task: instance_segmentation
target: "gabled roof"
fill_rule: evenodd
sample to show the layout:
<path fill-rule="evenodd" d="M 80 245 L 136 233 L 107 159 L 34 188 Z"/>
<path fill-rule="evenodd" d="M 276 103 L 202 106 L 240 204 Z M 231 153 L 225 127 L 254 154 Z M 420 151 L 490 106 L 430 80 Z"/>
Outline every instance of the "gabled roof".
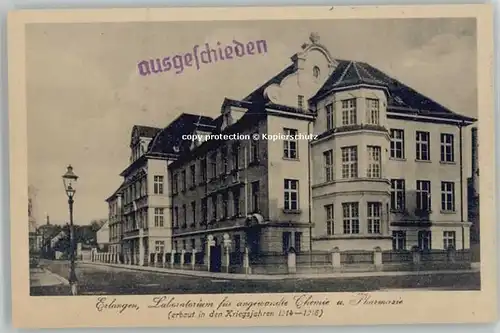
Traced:
<path fill-rule="evenodd" d="M 291 64 L 273 77 L 265 83 L 255 90 L 242 101 L 245 101 L 255 103 L 261 103 L 265 102 L 264 97 L 264 92 L 266 88 L 273 84 L 281 84 L 284 78 L 285 78 L 291 74 L 296 73 L 297 69 L 294 64 Z"/>

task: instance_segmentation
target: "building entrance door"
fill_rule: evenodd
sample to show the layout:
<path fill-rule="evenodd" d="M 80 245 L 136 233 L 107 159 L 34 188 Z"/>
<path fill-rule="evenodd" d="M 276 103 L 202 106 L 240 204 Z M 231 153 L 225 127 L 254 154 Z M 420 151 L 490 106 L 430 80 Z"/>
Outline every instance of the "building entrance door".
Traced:
<path fill-rule="evenodd" d="M 213 272 L 221 272 L 222 249 L 222 248 L 219 244 L 215 246 L 211 246 L 210 249 L 210 271 Z"/>

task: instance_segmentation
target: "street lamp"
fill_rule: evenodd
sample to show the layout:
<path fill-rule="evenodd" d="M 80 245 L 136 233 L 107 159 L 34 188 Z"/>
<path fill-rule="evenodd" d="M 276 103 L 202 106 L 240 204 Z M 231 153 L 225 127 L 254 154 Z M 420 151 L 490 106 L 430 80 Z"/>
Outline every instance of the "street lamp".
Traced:
<path fill-rule="evenodd" d="M 70 269 L 69 282 L 71 287 L 71 291 L 72 295 L 77 295 L 77 279 L 75 271 L 75 241 L 73 221 L 73 205 L 74 201 L 73 198 L 76 192 L 75 188 L 78 177 L 75 174 L 71 165 L 68 165 L 66 173 L 62 176 L 66 194 L 67 194 L 68 198 L 69 209 L 70 219 Z"/>

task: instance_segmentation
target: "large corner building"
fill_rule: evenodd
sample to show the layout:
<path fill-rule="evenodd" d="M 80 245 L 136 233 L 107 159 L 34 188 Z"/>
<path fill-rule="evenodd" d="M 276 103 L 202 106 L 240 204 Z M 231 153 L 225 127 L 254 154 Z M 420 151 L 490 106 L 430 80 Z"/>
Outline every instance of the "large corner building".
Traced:
<path fill-rule="evenodd" d="M 468 249 L 470 224 L 467 220 L 467 173 L 462 155 L 467 137 L 464 127 L 473 124 L 474 119 L 455 113 L 366 63 L 335 59 L 320 42 L 318 35 L 312 34 L 310 40 L 291 59 L 291 64 L 242 100 L 225 99 L 219 116 L 214 119 L 203 115 L 183 114 L 165 128 L 135 126 L 132 131 L 130 165 L 121 173 L 125 181 L 108 200 L 110 208 L 111 245 L 128 263 L 143 264 L 159 253 L 194 249 L 205 252 L 207 236 L 212 234 L 217 245 L 230 240 L 232 252 L 242 252 L 246 247 L 253 256 L 286 251 L 292 247 L 298 252 L 331 250 L 336 247 L 343 251 L 401 250 L 416 247 L 423 249 Z M 259 135 L 260 140 L 182 140 L 185 134 L 220 134 Z M 266 140 L 265 135 L 288 135 L 285 139 Z M 315 137 L 311 140 L 303 139 L 306 135 Z"/>

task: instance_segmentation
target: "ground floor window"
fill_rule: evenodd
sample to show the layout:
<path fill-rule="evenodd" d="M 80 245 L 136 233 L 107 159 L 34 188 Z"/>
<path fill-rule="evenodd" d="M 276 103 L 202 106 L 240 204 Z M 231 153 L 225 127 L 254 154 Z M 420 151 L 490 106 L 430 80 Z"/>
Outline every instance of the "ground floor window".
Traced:
<path fill-rule="evenodd" d="M 282 249 L 284 253 L 288 253 L 289 250 L 291 246 L 291 232 L 283 232 L 282 237 Z"/>
<path fill-rule="evenodd" d="M 406 232 L 401 230 L 397 231 L 393 231 L 392 234 L 393 250 L 405 250 L 406 248 Z"/>
<path fill-rule="evenodd" d="M 158 253 L 162 253 L 164 252 L 165 242 L 163 241 L 155 241 L 155 252 Z"/>
<path fill-rule="evenodd" d="M 444 231 L 443 234 L 443 247 L 444 249 L 448 249 L 451 248 L 456 249 L 456 232 L 454 231 Z"/>
<path fill-rule="evenodd" d="M 294 246 L 297 253 L 301 252 L 302 234 L 302 232 L 295 232 L 294 237 Z"/>
<path fill-rule="evenodd" d="M 431 231 L 425 230 L 420 230 L 418 233 L 418 245 L 419 249 L 424 250 L 429 250 L 432 248 L 431 239 Z"/>

